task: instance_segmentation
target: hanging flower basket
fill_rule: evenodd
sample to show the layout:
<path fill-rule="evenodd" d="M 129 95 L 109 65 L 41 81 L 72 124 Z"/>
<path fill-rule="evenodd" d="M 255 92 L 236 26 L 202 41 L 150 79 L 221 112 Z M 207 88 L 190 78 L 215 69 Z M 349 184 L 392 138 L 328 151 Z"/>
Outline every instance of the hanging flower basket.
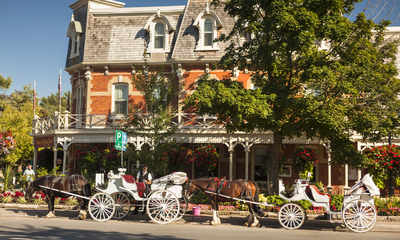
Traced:
<path fill-rule="evenodd" d="M 318 161 L 318 157 L 314 150 L 303 146 L 302 146 L 297 149 L 293 156 L 293 167 L 298 174 L 302 173 L 302 178 L 305 179 L 307 178 L 307 173 L 309 172 L 313 173 L 313 168 L 317 165 Z"/>

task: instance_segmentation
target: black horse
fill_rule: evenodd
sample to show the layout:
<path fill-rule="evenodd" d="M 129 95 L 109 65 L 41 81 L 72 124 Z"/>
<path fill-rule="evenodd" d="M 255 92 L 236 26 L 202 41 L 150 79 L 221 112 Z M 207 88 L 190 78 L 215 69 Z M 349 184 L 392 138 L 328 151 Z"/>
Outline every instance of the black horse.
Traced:
<path fill-rule="evenodd" d="M 28 186 L 25 191 L 25 197 L 28 201 L 32 197 L 33 193 L 40 190 L 44 193 L 48 204 L 49 211 L 45 218 L 50 218 L 55 216 L 54 207 L 55 196 L 56 197 L 66 198 L 72 196 L 55 190 L 47 189 L 40 186 L 48 187 L 54 189 L 60 190 L 66 192 L 73 193 L 82 196 L 91 196 L 91 190 L 90 185 L 83 176 L 79 175 L 72 175 L 67 177 L 63 177 L 50 175 L 46 175 L 38 178 L 31 182 Z M 81 209 L 77 218 L 81 220 L 85 219 L 87 215 L 88 200 L 77 197 Z"/>
<path fill-rule="evenodd" d="M 197 190 L 204 192 L 206 194 L 212 205 L 213 213 L 213 219 L 211 222 L 212 225 L 220 225 L 221 223 L 218 212 L 218 202 L 233 202 L 238 201 L 238 199 L 248 200 L 247 204 L 250 212 L 250 214 L 248 222 L 244 224 L 246 226 L 255 227 L 259 226 L 257 215 L 262 215 L 263 211 L 258 204 L 254 204 L 250 202 L 259 202 L 259 190 L 258 185 L 256 182 L 240 179 L 241 180 L 226 181 L 223 179 L 218 179 L 214 177 L 204 178 L 189 180 L 186 186 L 185 195 L 189 202 L 190 199 Z"/>

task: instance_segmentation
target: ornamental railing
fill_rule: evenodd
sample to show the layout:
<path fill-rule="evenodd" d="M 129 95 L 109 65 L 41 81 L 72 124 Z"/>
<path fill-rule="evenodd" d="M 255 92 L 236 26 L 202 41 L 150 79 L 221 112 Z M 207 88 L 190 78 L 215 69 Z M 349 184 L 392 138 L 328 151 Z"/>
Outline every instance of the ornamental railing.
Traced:
<path fill-rule="evenodd" d="M 56 113 L 55 116 L 40 118 L 36 116 L 33 120 L 32 129 L 32 134 L 45 134 L 49 132 L 53 132 L 56 130 L 90 129 L 111 129 L 126 124 L 126 120 L 124 118 L 120 118 L 112 114 L 71 114 L 67 111 L 61 114 Z M 222 125 L 217 123 L 217 118 L 212 116 L 199 116 L 194 113 L 181 113 L 173 116 L 171 125 L 175 126 L 178 128 L 222 128 Z M 147 115 L 143 115 L 143 124 L 148 124 L 149 116 Z"/>

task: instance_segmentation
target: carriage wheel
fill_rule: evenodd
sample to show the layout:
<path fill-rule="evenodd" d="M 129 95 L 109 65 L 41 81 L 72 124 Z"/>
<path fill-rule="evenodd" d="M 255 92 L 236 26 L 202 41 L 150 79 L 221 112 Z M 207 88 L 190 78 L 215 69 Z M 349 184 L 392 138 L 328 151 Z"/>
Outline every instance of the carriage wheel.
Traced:
<path fill-rule="evenodd" d="M 111 195 L 113 198 L 115 202 L 115 211 L 113 217 L 113 219 L 121 219 L 127 216 L 130 210 L 130 201 L 127 195 L 123 193 L 115 193 Z"/>
<path fill-rule="evenodd" d="M 101 193 L 96 193 L 90 200 L 88 206 L 89 213 L 91 217 L 95 220 L 100 221 L 106 221 L 112 218 L 114 214 L 115 210 L 115 203 L 113 199 L 109 194 L 103 193 L 99 192 Z"/>
<path fill-rule="evenodd" d="M 179 213 L 176 219 L 174 220 L 178 220 L 180 219 L 184 216 L 187 210 L 188 206 L 188 202 L 185 196 L 184 197 L 183 195 L 181 199 L 179 199 L 180 207 Z"/>
<path fill-rule="evenodd" d="M 281 208 L 278 214 L 280 225 L 287 229 L 296 229 L 302 226 L 304 222 L 305 218 L 305 212 L 303 208 L 298 204 L 294 203 L 285 203 Z"/>
<path fill-rule="evenodd" d="M 166 224 L 171 222 L 175 220 L 179 215 L 180 207 L 179 201 L 175 194 L 170 191 L 166 190 L 157 190 L 150 195 L 147 202 L 147 212 L 150 218 L 154 221 L 161 224 Z"/>
<path fill-rule="evenodd" d="M 345 205 L 342 211 L 342 218 L 347 228 L 352 231 L 360 233 L 369 231 L 373 228 L 376 222 L 376 218 L 377 214 L 374 205 L 367 201 L 359 199 L 356 199 L 351 201 Z"/>

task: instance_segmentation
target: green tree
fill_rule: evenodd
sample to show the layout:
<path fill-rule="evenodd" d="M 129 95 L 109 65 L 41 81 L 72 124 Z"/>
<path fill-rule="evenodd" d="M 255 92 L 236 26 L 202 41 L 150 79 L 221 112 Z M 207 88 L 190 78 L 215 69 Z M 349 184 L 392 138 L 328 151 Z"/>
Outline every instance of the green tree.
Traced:
<path fill-rule="evenodd" d="M 370 126 L 377 126 L 382 119 L 382 104 L 397 105 L 396 95 L 399 90 L 399 82 L 395 77 L 398 71 L 394 63 L 397 48 L 395 42 L 385 42 L 383 36 L 388 20 L 377 24 L 360 13 L 354 23 L 345 16 L 354 11 L 354 4 L 361 0 L 345 0 L 331 1 L 309 0 L 234 0 L 226 1 L 214 0 L 213 5 L 222 5 L 227 13 L 235 19 L 234 27 L 228 35 L 223 35 L 217 40 L 230 43 L 221 61 L 223 68 L 237 67 L 251 70 L 251 78 L 256 90 L 245 89 L 241 83 L 227 79 L 220 81 L 207 80 L 207 74 L 196 92 L 185 100 L 187 107 L 195 107 L 198 114 L 216 115 L 219 121 L 225 124 L 227 131 L 240 130 L 250 132 L 255 130 L 272 131 L 274 141 L 270 159 L 267 163 L 268 174 L 272 185 L 272 194 L 278 193 L 278 165 L 283 139 L 303 136 L 330 141 L 335 162 L 359 166 L 363 164 L 363 157 L 353 146 L 349 139 L 350 129 L 355 130 L 367 137 L 371 136 L 371 128 L 364 128 L 367 122 Z M 316 44 L 322 42 L 328 45 L 327 49 L 318 48 Z M 370 113 L 371 107 L 376 112 Z M 399 121 L 396 116 L 393 121 Z"/>
<path fill-rule="evenodd" d="M 59 103 L 58 99 L 59 99 L 58 93 L 51 93 L 50 96 L 47 96 L 40 98 L 39 106 L 41 107 L 40 113 L 41 117 L 45 117 L 54 116 L 54 115 L 57 110 L 58 113 L 59 109 Z M 62 113 L 67 110 L 68 100 L 68 92 L 65 92 L 61 97 L 61 113 Z"/>
<path fill-rule="evenodd" d="M 9 89 L 11 85 L 13 82 L 11 77 L 4 78 L 0 73 L 0 90 L 4 91 Z"/>
<path fill-rule="evenodd" d="M 177 86 L 176 79 L 172 76 L 167 77 L 162 73 L 164 69 L 150 69 L 145 61 L 142 69 L 138 69 L 132 80 L 134 85 L 138 91 L 140 91 L 143 97 L 143 102 L 138 102 L 132 107 L 132 111 L 126 116 L 126 124 L 119 129 L 131 136 L 137 136 L 145 138 L 149 143 L 147 146 L 143 146 L 140 150 L 131 148 L 128 153 L 133 159 L 137 159 L 142 162 L 147 164 L 150 170 L 156 175 L 164 175 L 167 165 L 162 159 L 164 153 L 174 146 L 177 146 L 175 141 L 172 137 L 176 130 L 172 123 L 173 117 L 176 111 L 171 104 L 177 92 Z"/>
<path fill-rule="evenodd" d="M 22 165 L 29 161 L 33 158 L 33 142 L 32 137 L 28 134 L 32 131 L 33 111 L 33 89 L 29 86 L 25 85 L 22 91 L 15 90 L 10 96 L 3 96 L 3 103 L 4 112 L 2 118 L 0 119 L 3 129 L 11 131 L 16 142 L 15 150 L 3 160 L 12 165 L 17 164 Z"/>

